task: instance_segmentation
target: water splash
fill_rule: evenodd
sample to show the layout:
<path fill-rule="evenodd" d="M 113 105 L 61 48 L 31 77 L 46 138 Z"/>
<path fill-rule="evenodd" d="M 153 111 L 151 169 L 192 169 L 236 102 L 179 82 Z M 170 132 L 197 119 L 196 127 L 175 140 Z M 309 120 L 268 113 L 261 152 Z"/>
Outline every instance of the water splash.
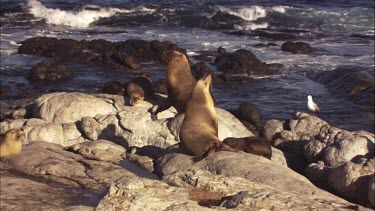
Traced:
<path fill-rule="evenodd" d="M 76 12 L 72 11 L 65 11 L 57 9 L 46 8 L 42 3 L 37 0 L 30 0 L 27 5 L 29 9 L 29 11 L 35 18 L 39 18 L 44 19 L 46 23 L 54 25 L 61 25 L 82 28 L 88 27 L 92 23 L 103 17 L 109 17 L 119 12 L 127 12 L 116 8 L 103 8 L 96 10 L 90 10 L 84 9 L 80 11 Z"/>

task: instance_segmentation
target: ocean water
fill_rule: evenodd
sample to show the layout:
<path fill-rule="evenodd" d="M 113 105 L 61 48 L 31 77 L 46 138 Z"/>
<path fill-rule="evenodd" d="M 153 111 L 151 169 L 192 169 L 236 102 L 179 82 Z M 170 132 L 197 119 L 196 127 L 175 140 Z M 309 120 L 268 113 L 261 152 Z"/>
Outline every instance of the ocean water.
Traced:
<path fill-rule="evenodd" d="M 237 108 L 241 102 L 250 101 L 256 104 L 261 110 L 265 119 L 289 119 L 295 111 L 306 111 L 306 96 L 310 94 L 314 96 L 314 100 L 322 110 L 317 116 L 340 127 L 351 130 L 365 130 L 374 132 L 374 113 L 365 112 L 357 105 L 341 97 L 333 95 L 322 85 L 311 80 L 307 76 L 317 72 L 328 71 L 340 66 L 350 65 L 373 69 L 375 56 L 374 1 L 286 1 L 246 1 L 212 0 L 200 1 L 186 0 L 177 2 L 173 1 L 80 0 L 59 1 L 55 0 L 1 0 L 1 54 L 0 75 L 1 89 L 7 93 L 5 99 L 9 100 L 22 98 L 23 94 L 28 92 L 77 91 L 91 93 L 100 92 L 104 83 L 111 80 L 126 82 L 132 75 L 112 71 L 97 67 L 68 63 L 64 65 L 74 71 L 74 79 L 51 85 L 42 85 L 30 84 L 26 77 L 32 66 L 41 61 L 52 63 L 53 59 L 18 54 L 17 50 L 20 42 L 31 37 L 41 36 L 61 38 L 70 38 L 78 40 L 105 39 L 111 41 L 122 41 L 127 39 L 168 40 L 187 50 L 190 56 L 205 50 L 215 51 L 219 47 L 224 47 L 229 53 L 241 48 L 250 50 L 262 61 L 269 63 L 282 63 L 284 67 L 270 76 L 249 78 L 246 83 L 238 83 L 230 82 L 213 87 L 218 107 L 229 109 Z M 242 30 L 249 32 L 262 31 L 273 33 L 286 33 L 296 36 L 296 40 L 309 43 L 314 49 L 314 53 L 307 55 L 294 55 L 280 51 L 280 46 L 284 41 L 273 40 L 251 36 L 235 36 L 227 32 Z M 163 78 L 165 66 L 157 64 L 143 64 L 140 70 L 150 72 L 152 79 Z M 255 44 L 277 43 L 276 47 L 255 48 Z"/>

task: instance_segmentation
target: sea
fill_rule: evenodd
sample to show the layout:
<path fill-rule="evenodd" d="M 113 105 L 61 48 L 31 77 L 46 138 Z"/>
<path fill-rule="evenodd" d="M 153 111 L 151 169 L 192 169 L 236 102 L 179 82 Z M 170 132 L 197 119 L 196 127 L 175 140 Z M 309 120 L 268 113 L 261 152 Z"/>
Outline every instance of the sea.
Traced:
<path fill-rule="evenodd" d="M 264 0 L 255 1 L 247 0 L 184 0 L 178 1 L 160 0 L 21 0 L 1 0 L 1 42 L 0 87 L 6 94 L 2 99 L 8 101 L 25 98 L 28 93 L 45 93 L 59 91 L 93 93 L 100 93 L 105 82 L 113 80 L 125 82 L 132 76 L 127 73 L 112 71 L 104 68 L 68 63 L 64 65 L 74 72 L 74 78 L 68 81 L 47 85 L 38 85 L 28 82 L 27 76 L 32 66 L 40 62 L 53 63 L 53 59 L 16 53 L 21 42 L 29 38 L 40 36 L 81 40 L 104 39 L 110 41 L 121 41 L 132 39 L 170 41 L 187 50 L 192 63 L 199 62 L 192 57 L 202 51 L 216 51 L 219 46 L 230 52 L 243 48 L 251 51 L 262 61 L 268 63 L 279 63 L 284 66 L 272 75 L 261 77 L 247 77 L 244 83 L 230 82 L 214 86 L 213 91 L 218 107 L 226 109 L 236 109 L 241 102 L 250 101 L 259 107 L 265 121 L 271 119 L 291 119 L 294 112 L 300 111 L 307 112 L 307 95 L 312 95 L 322 111 L 315 115 L 340 128 L 351 130 L 363 130 L 374 132 L 374 113 L 365 111 L 359 106 L 343 97 L 331 94 L 324 85 L 315 82 L 308 76 L 325 71 L 330 71 L 338 67 L 346 65 L 374 69 L 374 39 L 375 35 L 374 22 L 374 8 L 375 4 L 373 0 L 320 0 L 302 0 L 298 1 Z M 286 33 L 296 36 L 295 40 L 309 43 L 314 49 L 313 53 L 306 55 L 283 52 L 280 47 L 286 40 L 275 40 L 254 36 L 239 36 L 229 32 L 239 30 L 250 33 L 260 31 L 272 33 Z M 138 71 L 151 73 L 151 79 L 156 80 L 164 77 L 165 65 L 146 63 Z M 279 46 L 270 46 L 256 47 L 257 44 L 275 43 Z M 215 65 L 209 64 L 216 74 L 220 74 Z"/>

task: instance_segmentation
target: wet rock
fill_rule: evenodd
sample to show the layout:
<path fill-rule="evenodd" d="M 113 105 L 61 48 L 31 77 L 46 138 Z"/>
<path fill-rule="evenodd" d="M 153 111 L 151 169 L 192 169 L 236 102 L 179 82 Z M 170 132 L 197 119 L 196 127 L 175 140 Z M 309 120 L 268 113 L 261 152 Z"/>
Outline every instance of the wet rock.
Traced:
<path fill-rule="evenodd" d="M 212 69 L 204 62 L 199 62 L 191 66 L 191 70 L 192 74 L 196 81 L 200 79 L 204 76 L 208 74 L 209 74 L 213 76 Z"/>
<path fill-rule="evenodd" d="M 71 122 L 75 122 L 79 120 L 83 117 L 89 116 L 93 117 L 99 114 L 104 114 L 115 113 L 116 109 L 110 104 L 101 99 L 95 97 L 90 95 L 79 93 L 66 93 L 63 92 L 59 93 L 53 93 L 44 95 L 37 99 L 34 104 L 34 108 L 33 117 L 40 118 L 49 122 L 60 123 Z"/>
<path fill-rule="evenodd" d="M 103 87 L 103 93 L 116 95 L 123 96 L 124 96 L 125 92 L 125 89 L 121 83 L 116 81 L 108 81 L 110 82 L 106 82 Z"/>
<path fill-rule="evenodd" d="M 243 49 L 240 49 L 231 54 L 228 53 L 217 62 L 217 66 L 218 70 L 223 72 L 227 74 L 236 74 L 257 75 L 263 75 L 267 74 L 268 70 L 267 65 L 256 58 L 256 57 L 251 51 Z"/>
<path fill-rule="evenodd" d="M 282 44 L 281 49 L 283 51 L 290 52 L 294 54 L 308 54 L 313 52 L 313 50 L 311 46 L 307 43 L 303 42 L 295 42 L 289 41 Z"/>
<path fill-rule="evenodd" d="M 24 147 L 20 154 L 6 158 L 1 161 L 1 169 L 11 169 L 26 174 L 39 177 L 46 178 L 50 180 L 76 187 L 83 187 L 88 189 L 99 190 L 124 176 L 136 176 L 119 166 L 111 163 L 100 161 L 88 160 L 77 154 L 63 150 L 62 146 L 55 144 L 43 142 L 34 142 Z"/>
<path fill-rule="evenodd" d="M 366 68 L 350 66 L 342 66 L 330 71 L 325 71 L 318 74 L 312 79 L 315 81 L 324 84 L 328 89 L 332 93 L 336 95 L 343 96 L 357 104 L 365 106 L 369 111 L 375 111 L 374 105 L 375 103 L 375 96 L 374 92 L 375 86 L 374 71 Z"/>
<path fill-rule="evenodd" d="M 126 149 L 123 147 L 112 142 L 105 140 L 96 140 L 98 141 L 79 143 L 69 147 L 69 150 L 73 151 L 73 152 L 81 154 L 84 158 L 102 161 L 105 161 L 117 164 L 121 163 L 122 161 L 126 156 Z"/>
<path fill-rule="evenodd" d="M 151 41 L 139 40 L 129 40 L 118 42 L 110 42 L 103 39 L 86 41 L 88 40 L 77 41 L 70 39 L 61 39 L 42 37 L 38 37 L 28 39 L 22 42 L 18 50 L 19 54 L 28 54 L 53 58 L 64 61 L 98 65 L 99 66 L 108 67 L 114 70 L 123 71 L 128 71 L 134 69 L 138 69 L 140 66 L 140 62 L 163 62 L 162 53 L 165 50 L 176 50 L 186 54 L 186 50 L 180 48 L 176 45 L 170 42 Z"/>
<path fill-rule="evenodd" d="M 32 67 L 32 68 L 28 76 L 28 79 L 33 82 L 45 82 L 49 83 L 59 81 L 65 80 L 69 79 L 73 77 L 73 72 L 65 68 L 66 67 L 62 64 L 57 63 L 50 65 L 48 65 L 42 62 L 43 63 L 39 63 Z"/>

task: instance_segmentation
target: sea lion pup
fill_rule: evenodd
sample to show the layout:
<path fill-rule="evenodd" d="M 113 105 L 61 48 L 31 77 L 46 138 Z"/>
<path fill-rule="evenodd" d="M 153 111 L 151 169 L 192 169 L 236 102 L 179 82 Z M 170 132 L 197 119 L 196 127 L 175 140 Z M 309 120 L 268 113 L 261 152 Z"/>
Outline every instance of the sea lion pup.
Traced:
<path fill-rule="evenodd" d="M 167 63 L 166 72 L 166 82 L 167 86 L 168 96 L 167 100 L 163 102 L 160 106 L 155 106 L 152 110 L 152 114 L 154 119 L 156 119 L 156 115 L 160 112 L 164 111 L 172 106 L 180 113 L 185 111 L 185 107 L 190 97 L 191 90 L 194 88 L 196 81 L 192 75 L 189 63 L 185 55 L 179 52 L 170 50 L 165 50 L 163 53 L 163 57 Z"/>
<path fill-rule="evenodd" d="M 125 91 L 125 89 L 121 83 L 116 81 L 110 81 L 106 83 L 105 83 L 103 87 L 103 93 L 117 95 L 123 96 Z"/>
<path fill-rule="evenodd" d="M 125 85 L 126 87 L 127 94 L 130 98 L 130 104 L 133 106 L 137 104 L 141 101 L 153 98 L 155 94 L 155 89 L 152 82 L 148 77 L 144 76 L 138 76 L 134 77 Z"/>
<path fill-rule="evenodd" d="M 265 139 L 257 137 L 246 137 L 242 138 L 227 138 L 223 140 L 223 143 L 227 144 L 227 145 L 236 150 L 242 151 L 253 154 L 265 157 L 266 158 L 271 159 L 272 155 L 272 151 L 270 143 L 268 143 Z"/>
<path fill-rule="evenodd" d="M 218 119 L 216 110 L 214 106 L 214 101 L 211 95 L 210 90 L 212 76 L 208 74 L 198 81 L 191 92 L 190 98 L 186 106 L 185 116 L 179 133 L 180 141 L 180 148 L 188 154 L 197 156 L 198 159 L 208 156 L 220 150 L 232 151 L 230 147 L 220 141 L 218 137 Z"/>
<path fill-rule="evenodd" d="M 22 148 L 22 143 L 25 136 L 24 131 L 21 129 L 11 129 L 0 135 L 0 158 L 2 158 L 11 155 L 17 154 L 21 152 Z"/>

